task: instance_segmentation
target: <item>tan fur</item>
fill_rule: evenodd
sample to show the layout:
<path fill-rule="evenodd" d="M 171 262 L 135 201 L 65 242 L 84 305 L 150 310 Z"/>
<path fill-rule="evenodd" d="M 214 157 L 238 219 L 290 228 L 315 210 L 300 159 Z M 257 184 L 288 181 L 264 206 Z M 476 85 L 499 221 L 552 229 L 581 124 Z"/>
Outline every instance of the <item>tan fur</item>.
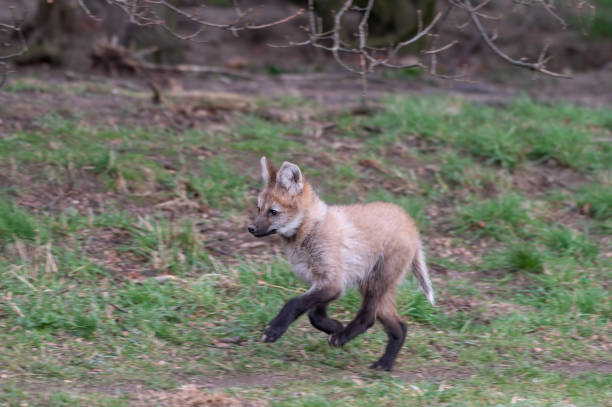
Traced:
<path fill-rule="evenodd" d="M 433 304 L 433 292 L 424 260 L 418 231 L 412 219 L 402 208 L 390 203 L 379 202 L 342 206 L 327 205 L 320 199 L 296 165 L 284 162 L 277 174 L 269 161 L 262 157 L 262 174 L 267 183 L 258 200 L 260 213 L 253 223 L 262 234 L 276 231 L 282 235 L 286 253 L 296 275 L 311 285 L 311 291 L 323 289 L 336 297 L 350 287 L 357 286 L 365 297 L 361 312 L 365 314 L 370 312 L 382 322 L 391 338 L 391 332 L 401 332 L 401 322 L 395 306 L 395 290 L 406 271 L 412 266 L 421 287 Z M 268 215 L 271 209 L 279 212 L 274 216 Z"/>
<path fill-rule="evenodd" d="M 341 290 L 360 285 L 367 277 L 375 263 L 380 260 L 384 262 L 392 261 L 393 266 L 385 276 L 379 276 L 391 283 L 399 281 L 413 262 L 420 247 L 419 234 L 413 221 L 403 209 L 391 203 L 378 202 L 343 206 L 329 206 L 320 200 L 308 182 L 304 178 L 304 191 L 298 196 L 290 196 L 271 184 L 261 193 L 262 213 L 270 208 L 282 209 L 292 220 L 302 214 L 303 220 L 294 236 L 284 236 L 285 251 L 298 276 L 304 281 L 313 285 L 327 285 Z M 305 272 L 303 268 L 308 268 L 311 272 Z M 304 243 L 308 240 L 307 248 Z"/>

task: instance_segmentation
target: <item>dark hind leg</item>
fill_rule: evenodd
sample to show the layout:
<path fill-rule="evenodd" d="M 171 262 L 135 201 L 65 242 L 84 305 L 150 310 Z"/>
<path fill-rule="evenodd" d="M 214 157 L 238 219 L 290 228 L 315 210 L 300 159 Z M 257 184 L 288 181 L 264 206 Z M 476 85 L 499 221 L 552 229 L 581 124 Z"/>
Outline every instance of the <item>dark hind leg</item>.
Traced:
<path fill-rule="evenodd" d="M 329 337 L 328 340 L 329 344 L 333 346 L 342 346 L 371 327 L 374 323 L 376 314 L 377 290 L 365 288 L 361 288 L 364 298 L 362 305 L 356 316 L 345 328 Z"/>
<path fill-rule="evenodd" d="M 342 346 L 371 327 L 374 323 L 376 318 L 376 312 L 379 301 L 395 279 L 390 275 L 386 275 L 386 264 L 381 257 L 371 270 L 366 280 L 361 283 L 360 290 L 363 297 L 362 305 L 355 318 L 341 331 L 332 335 L 327 339 L 331 346 Z"/>
<path fill-rule="evenodd" d="M 328 334 L 333 334 L 339 332 L 343 329 L 343 325 L 338 321 L 329 317 L 327 314 L 327 309 L 328 303 L 317 306 L 308 312 L 308 316 L 311 323 L 315 328 L 324 332 Z"/>
<path fill-rule="evenodd" d="M 395 304 L 395 290 L 391 290 L 382 298 L 377 311 L 377 317 L 383 326 L 388 336 L 388 343 L 384 353 L 381 358 L 370 366 L 372 368 L 390 371 L 401 348 L 405 340 L 407 329 L 406 324 L 402 322 L 397 312 Z"/>
<path fill-rule="evenodd" d="M 407 327 L 401 320 L 395 306 L 395 288 L 398 280 L 407 265 L 409 258 L 404 256 L 402 251 L 402 255 L 388 253 L 385 259 L 381 259 L 373 268 L 367 280 L 362 283 L 361 290 L 364 300 L 360 310 L 354 320 L 349 323 L 343 330 L 329 337 L 329 343 L 333 346 L 342 346 L 346 343 L 365 331 L 374 324 L 375 318 L 380 320 L 388 336 L 389 340 L 384 354 L 372 367 L 390 371 L 405 340 Z"/>

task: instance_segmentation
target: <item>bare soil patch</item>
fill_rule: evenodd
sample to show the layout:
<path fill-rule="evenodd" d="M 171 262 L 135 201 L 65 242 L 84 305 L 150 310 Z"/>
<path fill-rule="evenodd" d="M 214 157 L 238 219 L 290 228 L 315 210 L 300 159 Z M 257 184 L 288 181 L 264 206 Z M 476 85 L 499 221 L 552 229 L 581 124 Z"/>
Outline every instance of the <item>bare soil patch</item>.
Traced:
<path fill-rule="evenodd" d="M 579 185 L 583 185 L 590 180 L 587 176 L 567 167 L 559 166 L 553 158 L 542 165 L 526 165 L 513 173 L 513 178 L 514 182 L 519 189 L 530 195 L 534 196 L 543 195 L 548 191 L 555 188 L 570 189 Z"/>
<path fill-rule="evenodd" d="M 149 406 L 153 403 L 166 407 L 262 407 L 268 404 L 264 401 L 247 401 L 232 397 L 222 392 L 218 392 L 210 394 L 200 390 L 197 385 L 188 384 L 180 387 L 178 391 L 172 392 L 150 391 L 138 394 L 138 401 L 132 405 L 137 406 Z"/>
<path fill-rule="evenodd" d="M 545 365 L 544 369 L 550 371 L 563 373 L 566 376 L 573 377 L 585 373 L 591 373 L 612 374 L 612 362 L 608 361 L 561 361 Z"/>
<path fill-rule="evenodd" d="M 407 382 L 424 381 L 432 381 L 438 383 L 442 383 L 446 381 L 451 381 L 457 379 L 466 378 L 474 374 L 473 370 L 465 368 L 464 369 L 430 366 L 421 369 L 410 371 L 398 372 L 396 373 L 392 372 L 392 376 L 396 376 Z"/>

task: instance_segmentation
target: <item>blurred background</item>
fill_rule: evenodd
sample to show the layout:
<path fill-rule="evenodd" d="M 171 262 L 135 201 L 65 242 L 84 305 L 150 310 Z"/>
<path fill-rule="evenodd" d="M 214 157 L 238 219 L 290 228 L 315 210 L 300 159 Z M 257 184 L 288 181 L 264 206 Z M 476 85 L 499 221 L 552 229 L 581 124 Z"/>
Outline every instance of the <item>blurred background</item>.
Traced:
<path fill-rule="evenodd" d="M 308 40 L 309 19 L 307 1 L 215 1 L 204 4 L 198 1 L 176 0 L 169 2 L 136 2 L 77 0 L 52 1 L 42 0 L 3 0 L 6 6 L 0 10 L 0 21 L 19 28 L 20 32 L 5 28 L 1 31 L 4 56 L 20 50 L 27 43 L 28 51 L 4 60 L 20 68 L 54 68 L 82 72 L 95 72 L 114 75 L 144 71 L 150 75 L 155 68 L 142 69 L 137 61 L 159 64 L 183 64 L 226 68 L 273 75 L 288 73 L 340 72 L 344 69 L 334 61 L 330 51 L 312 45 L 288 46 Z M 612 6 L 608 0 L 597 0 L 591 3 L 571 2 L 556 5 L 548 0 L 505 3 L 490 2 L 480 17 L 499 49 L 516 60 L 537 61 L 545 47 L 548 70 L 562 74 L 580 76 L 584 73 L 609 72 L 612 52 Z M 439 12 L 443 16 L 429 35 L 402 49 L 393 62 L 399 65 L 422 60 L 427 65 L 425 69 L 377 69 L 377 75 L 408 76 L 421 75 L 431 67 L 422 51 L 434 49 L 456 42 L 448 49 L 436 55 L 436 71 L 441 74 L 484 82 L 502 83 L 527 77 L 516 73 L 516 69 L 492 53 L 474 27 L 460 3 L 430 0 L 383 0 L 375 2 L 368 20 L 368 45 L 374 49 L 385 49 L 417 34 L 420 24 L 427 26 Z M 319 32 L 333 29 L 335 16 L 345 2 L 328 0 L 313 1 Z M 341 36 L 349 48 L 356 45 L 355 35 L 362 12 L 351 7 L 342 17 Z M 592 86 L 587 79 L 569 84 L 567 92 L 609 94 L 608 81 L 598 81 L 600 86 Z M 261 29 L 233 30 L 219 27 L 233 24 L 237 27 L 273 24 Z M 359 65 L 358 57 L 349 54 L 342 57 L 349 63 Z M 367 2 L 356 2 L 356 6 L 365 7 Z M 201 20 L 218 26 L 203 25 Z"/>

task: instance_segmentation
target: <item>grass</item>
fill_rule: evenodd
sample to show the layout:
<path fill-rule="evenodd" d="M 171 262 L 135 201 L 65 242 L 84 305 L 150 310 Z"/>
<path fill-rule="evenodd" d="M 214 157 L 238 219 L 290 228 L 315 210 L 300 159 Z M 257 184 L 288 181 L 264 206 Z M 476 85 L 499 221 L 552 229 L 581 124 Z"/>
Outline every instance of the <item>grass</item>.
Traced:
<path fill-rule="evenodd" d="M 209 161 L 202 166 L 202 176 L 191 177 L 190 182 L 194 189 L 200 196 L 203 202 L 210 206 L 218 208 L 237 207 L 240 209 L 244 208 L 243 204 L 247 199 L 246 193 L 250 182 L 248 178 L 240 174 L 230 163 L 226 163 L 222 158 L 218 157 Z"/>
<path fill-rule="evenodd" d="M 444 145 L 468 155 L 488 165 L 493 165 L 512 170 L 529 161 L 543 162 L 552 158 L 561 165 L 573 168 L 579 171 L 589 171 L 610 168 L 612 149 L 609 144 L 598 142 L 598 135 L 609 131 L 607 113 L 605 109 L 596 110 L 566 105 L 548 106 L 536 103 L 526 98 L 509 103 L 503 110 L 465 102 L 459 99 L 445 98 L 409 98 L 395 97 L 386 100 L 388 108 L 372 117 L 363 120 L 362 125 L 377 127 L 383 130 L 379 136 L 368 141 L 371 146 L 379 146 L 396 142 L 409 134 L 434 146 Z"/>
<path fill-rule="evenodd" d="M 541 273 L 544 269 L 544 261 L 542 253 L 538 249 L 532 245 L 524 244 L 518 244 L 507 249 L 503 252 L 499 253 L 495 253 L 490 256 L 485 264 L 488 268 L 499 268 L 505 271 L 522 271 L 536 273 Z"/>
<path fill-rule="evenodd" d="M 454 220 L 456 227 L 456 232 L 461 233 L 471 232 L 478 237 L 491 237 L 500 240 L 502 240 L 512 235 L 520 234 L 523 226 L 530 222 L 530 216 L 528 204 L 523 197 L 514 193 L 501 195 L 494 199 L 478 200 L 469 203 L 457 209 Z"/>
<path fill-rule="evenodd" d="M 299 149 L 300 145 L 299 143 L 290 139 L 290 136 L 295 134 L 299 131 L 295 127 L 291 127 L 281 124 L 271 122 L 257 117 L 250 116 L 244 118 L 239 125 L 236 130 L 241 139 L 232 144 L 235 149 L 243 151 L 245 150 L 252 151 L 262 154 L 268 154 L 269 158 L 278 160 L 282 159 L 281 153 Z"/>
<path fill-rule="evenodd" d="M 577 196 L 577 204 L 585 208 L 586 213 L 587 212 L 596 219 L 604 221 L 612 218 L 612 193 L 609 186 L 596 184 L 594 184 L 585 186 Z"/>
<path fill-rule="evenodd" d="M 268 400 L 270 406 L 469 405 L 581 406 L 610 405 L 612 386 L 609 345 L 612 310 L 608 272 L 612 267 L 607 246 L 610 200 L 599 174 L 607 172 L 609 151 L 596 140 L 610 134 L 602 111 L 563 105 L 549 106 L 522 99 L 499 109 L 446 98 L 388 98 L 384 109 L 366 118 L 341 116 L 332 135 L 312 140 L 311 124 L 296 119 L 288 123 L 239 114 L 231 117 L 226 129 L 213 132 L 192 129 L 172 134 L 167 129 L 121 125 L 111 127 L 86 119 L 84 113 L 51 112 L 27 129 L 6 134 L 0 154 L 0 169 L 12 176 L 0 202 L 0 405 L 127 406 L 156 392 L 176 394 L 184 383 L 213 381 L 223 394 L 246 400 Z M 261 154 L 301 164 L 305 175 L 334 202 L 392 201 L 407 210 L 422 230 L 439 304 L 432 308 L 410 275 L 398 290 L 398 310 L 410 328 L 394 373 L 373 372 L 366 367 L 382 353 L 387 338 L 379 324 L 341 349 L 329 348 L 324 334 L 313 329 L 305 317 L 298 320 L 277 344 L 259 343 L 260 332 L 287 300 L 309 289 L 295 278 L 286 260 L 260 241 L 251 240 L 243 230 L 260 184 L 258 159 Z M 543 195 L 520 189 L 516 173 L 525 164 L 536 169 L 553 159 L 590 182 L 559 193 L 549 190 Z M 348 323 L 359 307 L 362 298 L 354 288 L 329 307 L 333 317 Z M 287 108 L 314 108 L 313 104 L 291 96 Z M 261 103 L 278 108 L 284 103 Z M 551 142 L 557 130 L 560 143 Z"/>
<path fill-rule="evenodd" d="M 18 79 L 10 81 L 3 87 L 3 91 L 10 92 L 28 92 L 47 93 L 51 93 L 54 87 L 40 80 L 32 78 L 23 79 Z"/>
<path fill-rule="evenodd" d="M 588 229 L 582 233 L 578 232 L 566 227 L 553 227 L 543 231 L 543 239 L 550 250 L 562 256 L 571 256 L 579 259 L 590 260 L 596 259 L 599 253 L 599 249 L 597 245 L 591 241 Z"/>
<path fill-rule="evenodd" d="M 612 35 L 612 4 L 607 0 L 597 0 L 594 4 L 596 8 L 596 11 L 592 17 L 580 22 L 580 26 L 585 27 L 591 35 L 598 39 L 609 39 Z"/>
<path fill-rule="evenodd" d="M 33 240 L 36 236 L 36 225 L 29 214 L 18 208 L 14 203 L 10 203 L 5 200 L 0 200 L 0 239 L 7 243 L 18 239 Z"/>

